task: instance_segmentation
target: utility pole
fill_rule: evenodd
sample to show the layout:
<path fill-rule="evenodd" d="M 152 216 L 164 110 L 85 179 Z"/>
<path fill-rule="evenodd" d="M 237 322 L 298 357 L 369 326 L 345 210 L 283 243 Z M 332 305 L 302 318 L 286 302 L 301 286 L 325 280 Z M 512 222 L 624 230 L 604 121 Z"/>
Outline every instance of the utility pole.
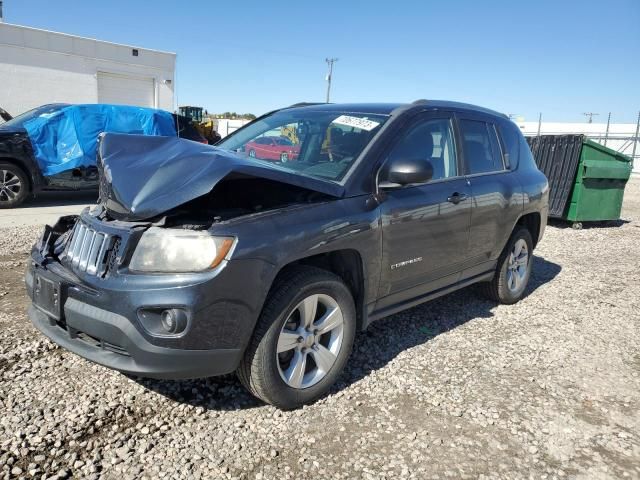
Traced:
<path fill-rule="evenodd" d="M 608 115 L 607 123 L 604 141 L 604 146 L 606 147 L 608 139 L 609 133 L 611 116 L 611 112 L 609 112 Z"/>
<path fill-rule="evenodd" d="M 338 62 L 338 58 L 326 58 L 325 60 L 328 66 L 328 72 L 326 78 L 327 82 L 326 103 L 330 103 L 330 92 L 332 79 L 333 65 L 337 60 Z"/>
<path fill-rule="evenodd" d="M 591 124 L 593 121 L 593 116 L 595 116 L 599 115 L 599 113 L 587 112 L 583 113 L 583 115 L 587 117 L 588 117 L 588 119 L 587 123 Z"/>
<path fill-rule="evenodd" d="M 4 1 L 0 0 L 0 23 L 3 23 L 3 2 Z"/>
<path fill-rule="evenodd" d="M 539 114 L 538 125 L 537 133 L 537 137 L 539 137 L 541 133 L 542 115 L 541 111 Z"/>
<path fill-rule="evenodd" d="M 635 160 L 636 153 L 636 149 L 637 145 L 640 140 L 639 133 L 640 135 L 640 111 L 638 114 L 636 126 L 635 136 L 633 146 L 632 154 L 631 158 L 632 162 L 632 168 L 633 168 Z"/>

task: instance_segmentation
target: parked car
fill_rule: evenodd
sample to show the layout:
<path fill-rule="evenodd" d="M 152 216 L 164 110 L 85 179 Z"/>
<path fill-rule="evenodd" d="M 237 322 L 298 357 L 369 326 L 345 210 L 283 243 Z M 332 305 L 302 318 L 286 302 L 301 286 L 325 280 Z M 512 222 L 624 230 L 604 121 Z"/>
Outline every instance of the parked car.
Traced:
<path fill-rule="evenodd" d="M 252 140 L 245 145 L 245 149 L 250 157 L 266 160 L 284 162 L 296 160 L 298 156 L 300 148 L 298 145 L 294 145 L 289 138 L 282 136 L 262 136 Z"/>
<path fill-rule="evenodd" d="M 88 105 L 48 104 L 34 109 L 0 124 L 0 208 L 13 208 L 19 205 L 30 195 L 45 190 L 97 190 L 98 182 L 95 154 L 98 133 L 105 131 L 175 136 L 177 130 L 180 137 L 203 143 L 208 143 L 195 129 L 187 118 L 157 110 L 138 107 L 94 104 Z"/>
<path fill-rule="evenodd" d="M 451 102 L 422 101 L 412 104 L 302 105 L 269 113 L 230 135 L 213 148 L 174 138 L 105 134 L 100 138 L 98 166 L 101 170 L 100 204 L 75 216 L 62 217 L 54 227 L 48 227 L 32 250 L 25 284 L 32 301 L 28 315 L 39 330 L 59 345 L 92 361 L 132 375 L 166 379 L 197 378 L 236 372 L 244 386 L 260 399 L 288 410 L 313 401 L 326 393 L 345 367 L 356 334 L 376 320 L 477 282 L 491 299 L 506 304 L 516 303 L 525 293 L 533 265 L 533 252 L 545 229 L 548 207 L 548 182 L 535 164 L 527 144 L 517 126 L 504 115 L 483 108 Z M 297 161 L 279 164 L 250 157 L 245 146 L 282 125 L 294 125 L 302 142 Z M 341 140 L 339 153 L 326 140 L 328 133 Z"/>

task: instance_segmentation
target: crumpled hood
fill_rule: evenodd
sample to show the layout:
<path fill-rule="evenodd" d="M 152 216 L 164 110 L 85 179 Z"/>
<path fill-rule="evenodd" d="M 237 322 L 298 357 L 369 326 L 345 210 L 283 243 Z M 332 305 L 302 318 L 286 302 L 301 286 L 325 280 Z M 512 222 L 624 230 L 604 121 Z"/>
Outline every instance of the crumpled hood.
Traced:
<path fill-rule="evenodd" d="M 344 187 L 334 183 L 286 171 L 278 166 L 246 159 L 224 150 L 176 137 L 166 137 L 105 133 L 100 136 L 98 152 L 98 167 L 101 173 L 100 188 L 100 200 L 111 214 L 119 220 L 134 221 L 150 219 L 192 200 L 207 194 L 223 179 L 232 175 L 262 178 L 280 182 L 337 197 L 343 197 Z"/>

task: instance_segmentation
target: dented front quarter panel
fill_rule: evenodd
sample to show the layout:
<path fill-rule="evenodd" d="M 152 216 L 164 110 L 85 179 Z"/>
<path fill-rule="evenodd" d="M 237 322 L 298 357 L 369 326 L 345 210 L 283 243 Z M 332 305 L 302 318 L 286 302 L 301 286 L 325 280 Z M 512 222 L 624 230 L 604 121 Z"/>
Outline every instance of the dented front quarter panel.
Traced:
<path fill-rule="evenodd" d="M 261 259 L 274 266 L 270 278 L 263 279 L 266 284 L 270 285 L 282 266 L 303 258 L 339 250 L 352 250 L 357 252 L 362 262 L 364 285 L 364 306 L 374 303 L 380 277 L 381 265 L 382 238 L 378 204 L 372 195 L 361 195 L 353 197 L 313 204 L 275 210 L 258 216 L 238 218 L 212 226 L 210 230 L 213 235 L 235 236 L 238 240 L 233 259 Z"/>

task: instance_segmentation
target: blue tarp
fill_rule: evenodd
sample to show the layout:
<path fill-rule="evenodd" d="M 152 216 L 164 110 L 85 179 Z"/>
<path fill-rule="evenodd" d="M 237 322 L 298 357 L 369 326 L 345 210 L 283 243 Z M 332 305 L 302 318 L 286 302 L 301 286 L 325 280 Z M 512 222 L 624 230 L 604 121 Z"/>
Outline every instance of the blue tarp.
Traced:
<path fill-rule="evenodd" d="M 129 106 L 97 104 L 67 106 L 50 114 L 45 114 L 25 122 L 24 127 L 27 131 L 38 163 L 44 176 L 54 175 L 80 166 L 95 166 L 98 134 L 105 132 L 158 136 L 177 136 L 172 113 L 160 110 Z"/>

